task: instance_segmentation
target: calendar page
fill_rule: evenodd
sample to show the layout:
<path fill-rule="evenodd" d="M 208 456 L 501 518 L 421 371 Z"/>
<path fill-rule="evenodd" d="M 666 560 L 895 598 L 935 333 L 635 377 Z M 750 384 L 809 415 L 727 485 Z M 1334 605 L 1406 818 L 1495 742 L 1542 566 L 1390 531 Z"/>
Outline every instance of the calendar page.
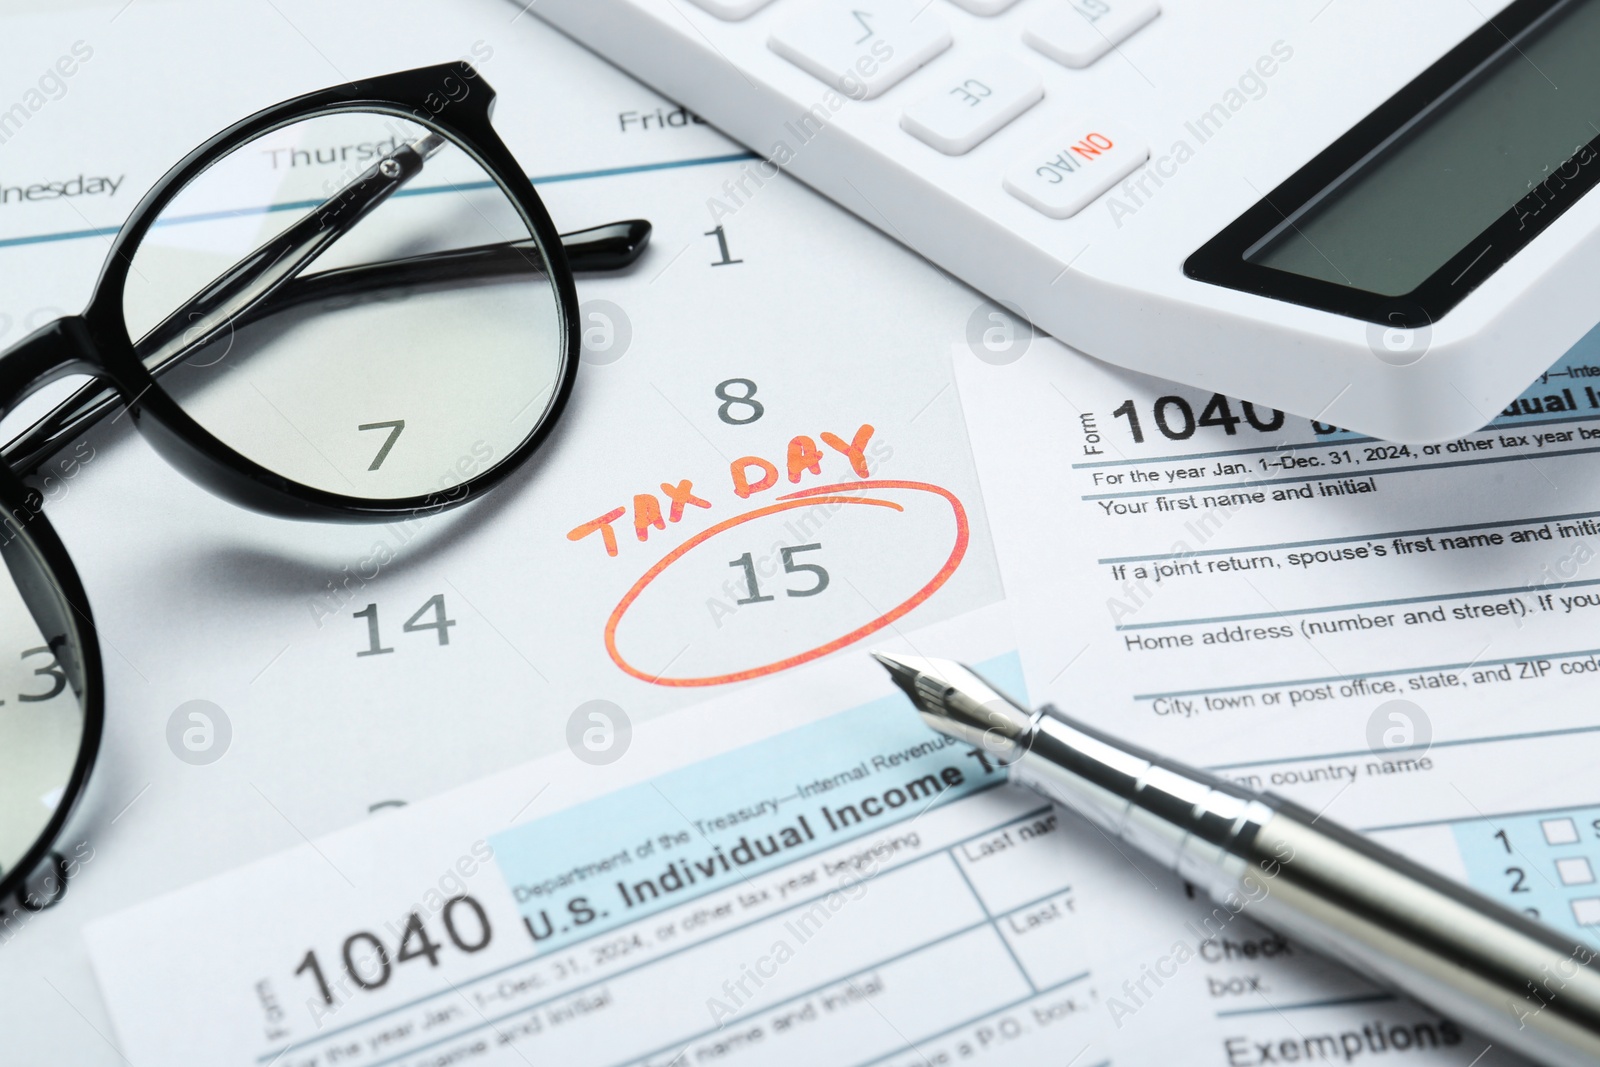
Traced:
<path fill-rule="evenodd" d="M 578 278 L 583 352 L 573 399 L 549 443 L 493 494 L 449 514 L 374 525 L 296 523 L 246 513 L 183 479 L 122 418 L 100 426 L 35 479 L 89 592 L 108 673 L 105 743 L 85 801 L 28 905 L 6 902 L 0 1021 L 17 1062 L 119 1063 L 118 1043 L 83 952 L 81 930 L 90 919 L 552 752 L 587 775 L 638 758 L 639 732 L 700 702 L 855 657 L 876 686 L 873 643 L 931 648 L 923 634 L 995 611 L 1002 593 L 952 374 L 948 343 L 978 303 L 972 294 L 514 7 L 487 0 L 460 4 L 120 4 L 9 16 L 0 43 L 27 121 L 5 127 L 0 153 L 0 346 L 84 304 L 116 227 L 164 170 L 217 129 L 280 99 L 361 76 L 465 58 L 498 93 L 494 122 L 564 232 L 633 217 L 654 223 L 652 246 L 632 270 Z M 735 711 L 755 733 L 777 729 L 769 699 L 753 697 Z M 19 427 L 48 397 L 7 421 Z"/>

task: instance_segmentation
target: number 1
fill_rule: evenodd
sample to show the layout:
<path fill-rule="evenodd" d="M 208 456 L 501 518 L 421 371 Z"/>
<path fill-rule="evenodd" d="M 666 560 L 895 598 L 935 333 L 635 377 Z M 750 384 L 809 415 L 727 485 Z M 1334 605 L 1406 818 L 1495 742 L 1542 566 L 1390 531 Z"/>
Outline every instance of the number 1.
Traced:
<path fill-rule="evenodd" d="M 724 226 L 718 226 L 714 230 L 705 232 L 703 236 L 713 236 L 717 239 L 721 260 L 712 262 L 712 266 L 732 265 L 742 263 L 743 259 L 735 259 L 731 258 Z"/>
<path fill-rule="evenodd" d="M 334 1004 L 334 999 L 313 949 L 308 951 L 300 964 L 293 973 L 298 975 L 309 971 L 318 988 L 318 991 L 326 1004 L 330 1006 Z"/>
<path fill-rule="evenodd" d="M 758 582 L 758 578 L 751 553 L 747 552 L 736 560 L 729 563 L 730 568 L 743 568 L 748 588 L 749 596 L 736 601 L 736 605 L 743 605 L 771 601 L 775 598 L 770 595 L 762 595 Z"/>
<path fill-rule="evenodd" d="M 1127 418 L 1134 443 L 1138 444 L 1143 443 L 1144 437 L 1137 412 L 1132 399 L 1130 399 L 1111 412 L 1113 418 Z"/>
<path fill-rule="evenodd" d="M 383 647 L 381 643 L 376 603 L 370 603 L 364 610 L 354 613 L 352 617 L 357 618 L 366 618 L 368 623 L 369 649 L 355 653 L 359 657 L 390 653 L 395 650 L 391 647 Z"/>

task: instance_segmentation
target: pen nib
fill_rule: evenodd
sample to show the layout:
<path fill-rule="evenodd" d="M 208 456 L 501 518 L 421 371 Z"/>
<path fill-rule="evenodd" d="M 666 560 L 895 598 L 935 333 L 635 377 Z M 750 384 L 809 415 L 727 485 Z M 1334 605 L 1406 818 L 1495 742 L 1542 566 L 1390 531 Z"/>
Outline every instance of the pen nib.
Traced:
<path fill-rule="evenodd" d="M 964 665 L 951 660 L 873 652 L 874 658 L 887 669 L 894 683 L 907 694 L 925 722 L 935 730 L 998 756 L 1002 762 L 1008 762 L 1025 747 L 1033 726 L 1033 713 L 1010 699 Z"/>
<path fill-rule="evenodd" d="M 885 653 L 871 652 L 872 657 L 885 667 L 895 684 L 904 691 L 918 709 L 922 711 L 922 699 L 917 690 L 916 685 L 920 672 L 915 664 L 928 662 L 919 658 L 899 658 Z"/>

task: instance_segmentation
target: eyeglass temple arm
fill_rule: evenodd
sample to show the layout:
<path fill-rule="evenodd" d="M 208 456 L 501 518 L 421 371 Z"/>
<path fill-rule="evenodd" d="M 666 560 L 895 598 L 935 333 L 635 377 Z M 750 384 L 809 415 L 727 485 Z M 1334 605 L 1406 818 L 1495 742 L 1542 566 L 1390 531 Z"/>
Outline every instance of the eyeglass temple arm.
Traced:
<path fill-rule="evenodd" d="M 391 152 L 322 204 L 239 260 L 135 342 L 135 351 L 156 374 L 189 350 L 207 342 L 292 279 L 319 254 L 389 198 L 421 170 L 427 157 L 446 145 L 444 139 L 431 133 Z M 84 427 L 98 420 L 115 402 L 115 394 L 92 382 L 75 393 L 34 426 L 0 450 L 0 458 L 14 462 L 13 470 L 22 475 L 34 472 L 39 462 L 64 440 L 70 426 Z M 30 453 L 44 450 L 36 460 Z"/>
<path fill-rule="evenodd" d="M 234 321 L 237 326 L 307 301 L 368 292 L 394 285 L 413 285 L 487 278 L 544 270 L 543 259 L 532 240 L 479 246 L 315 273 L 288 280 L 274 292 L 269 303 L 254 302 Z M 32 473 L 48 458 L 121 406 L 116 392 L 96 379 L 82 386 L 12 441 L 0 448 L 0 457 L 21 477 Z M 560 235 L 571 270 L 584 273 L 622 269 L 641 258 L 653 229 L 647 220 L 637 219 L 616 222 Z M 150 368 L 157 376 L 211 338 L 201 335 Z M 141 360 L 149 358 L 156 346 L 141 342 L 134 347 Z"/>
<path fill-rule="evenodd" d="M 137 341 L 141 359 L 148 364 L 164 365 L 178 348 L 190 348 L 232 326 L 239 318 L 301 272 L 308 264 L 423 170 L 426 159 L 447 144 L 443 138 L 431 133 L 393 151 L 316 208 L 239 260 Z"/>
<path fill-rule="evenodd" d="M 571 270 L 580 273 L 617 270 L 630 266 L 643 254 L 652 233 L 652 223 L 642 219 L 632 219 L 602 225 L 561 235 L 561 243 Z"/>

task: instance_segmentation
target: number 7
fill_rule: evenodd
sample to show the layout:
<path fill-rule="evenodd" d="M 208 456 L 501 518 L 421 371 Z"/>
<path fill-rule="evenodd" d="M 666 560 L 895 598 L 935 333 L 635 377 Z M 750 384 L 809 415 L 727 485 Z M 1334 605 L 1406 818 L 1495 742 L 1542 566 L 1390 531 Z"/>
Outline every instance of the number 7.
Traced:
<path fill-rule="evenodd" d="M 358 431 L 390 428 L 391 432 L 368 468 L 369 472 L 378 470 L 406 425 L 404 419 L 392 421 L 380 422 L 358 425 Z"/>

